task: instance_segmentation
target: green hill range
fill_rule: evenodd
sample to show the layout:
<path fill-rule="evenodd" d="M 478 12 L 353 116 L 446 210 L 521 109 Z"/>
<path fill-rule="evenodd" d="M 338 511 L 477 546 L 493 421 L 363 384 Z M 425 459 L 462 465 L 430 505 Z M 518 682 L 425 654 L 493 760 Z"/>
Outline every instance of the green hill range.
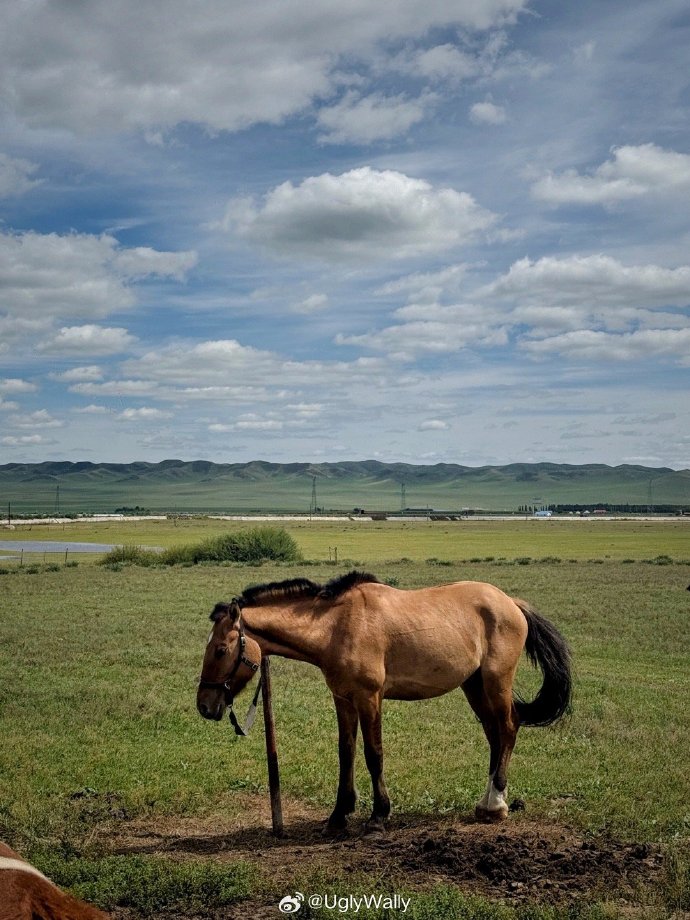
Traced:
<path fill-rule="evenodd" d="M 329 463 L 273 463 L 261 461 L 222 464 L 168 459 L 159 463 L 135 462 L 125 464 L 81 462 L 12 463 L 0 466 L 0 515 L 11 502 L 12 514 L 109 512 L 138 506 L 154 512 L 309 512 L 314 486 L 319 510 L 349 512 L 355 510 L 399 512 L 402 508 L 453 511 L 472 509 L 511 511 L 533 506 L 634 506 L 628 510 L 669 510 L 673 507 L 690 507 L 690 471 L 627 465 L 613 467 L 601 464 L 575 465 L 545 463 L 474 467 L 442 463 L 428 466 L 372 461 Z"/>

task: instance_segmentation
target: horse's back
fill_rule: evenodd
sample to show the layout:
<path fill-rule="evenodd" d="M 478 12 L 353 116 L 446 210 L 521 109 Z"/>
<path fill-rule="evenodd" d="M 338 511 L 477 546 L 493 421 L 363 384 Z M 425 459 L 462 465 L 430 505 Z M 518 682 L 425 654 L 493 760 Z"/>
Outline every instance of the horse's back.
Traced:
<path fill-rule="evenodd" d="M 358 587 L 359 597 L 351 600 L 357 630 L 371 647 L 380 650 L 385 662 L 385 695 L 390 698 L 415 699 L 441 695 L 461 685 L 482 665 L 513 670 L 524 645 L 528 627 L 524 616 L 512 599 L 498 588 L 488 583 L 465 581 L 421 589 L 403 590 L 380 584 L 365 584 Z"/>
<path fill-rule="evenodd" d="M 382 617 L 384 626 L 388 619 L 397 625 L 401 619 L 414 618 L 432 623 L 438 621 L 476 624 L 480 621 L 490 628 L 514 629 L 526 636 L 526 622 L 523 614 L 513 598 L 496 586 L 489 583 L 469 580 L 416 589 L 401 589 L 378 583 L 361 585 L 358 589 L 364 597 L 366 607 L 376 616 Z"/>

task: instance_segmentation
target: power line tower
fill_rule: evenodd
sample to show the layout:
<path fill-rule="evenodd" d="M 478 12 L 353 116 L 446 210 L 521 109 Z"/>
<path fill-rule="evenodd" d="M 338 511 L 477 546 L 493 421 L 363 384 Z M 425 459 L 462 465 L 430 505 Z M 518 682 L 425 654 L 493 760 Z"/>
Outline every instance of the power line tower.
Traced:
<path fill-rule="evenodd" d="M 312 489 L 310 507 L 310 515 L 317 513 L 318 507 L 317 503 L 316 480 L 316 476 L 312 476 Z"/>

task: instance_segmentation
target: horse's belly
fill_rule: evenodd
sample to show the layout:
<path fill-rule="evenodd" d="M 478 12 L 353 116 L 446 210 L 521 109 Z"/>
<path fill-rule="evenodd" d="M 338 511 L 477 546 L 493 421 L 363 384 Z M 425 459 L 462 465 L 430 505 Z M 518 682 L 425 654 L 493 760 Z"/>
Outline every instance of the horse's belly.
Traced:
<path fill-rule="evenodd" d="M 442 695 L 462 685 L 479 667 L 481 654 L 479 644 L 457 630 L 448 628 L 436 628 L 432 630 L 416 630 L 411 634 L 395 636 L 395 641 L 391 643 L 385 657 L 385 669 L 384 696 L 393 699 L 409 700 L 429 698 Z"/>
<path fill-rule="evenodd" d="M 387 673 L 383 689 L 385 698 L 403 700 L 415 700 L 431 698 L 442 695 L 455 689 L 464 683 L 476 669 L 477 665 L 468 663 L 463 666 L 455 665 L 446 667 L 430 665 L 423 673 Z"/>

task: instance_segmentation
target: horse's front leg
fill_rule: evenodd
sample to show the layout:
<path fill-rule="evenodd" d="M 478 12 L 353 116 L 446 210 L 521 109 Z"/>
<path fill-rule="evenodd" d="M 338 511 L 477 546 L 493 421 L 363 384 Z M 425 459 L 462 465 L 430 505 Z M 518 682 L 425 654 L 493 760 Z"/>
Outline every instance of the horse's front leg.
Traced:
<path fill-rule="evenodd" d="M 362 729 L 365 758 L 368 770 L 371 776 L 373 792 L 373 807 L 372 814 L 367 823 L 367 831 L 380 831 L 384 829 L 384 823 L 390 813 L 390 802 L 383 775 L 383 754 L 381 713 L 382 693 L 376 693 L 357 701 L 357 709 Z"/>
<path fill-rule="evenodd" d="M 337 714 L 339 735 L 339 782 L 335 807 L 327 823 L 326 831 L 335 831 L 345 829 L 347 822 L 347 816 L 355 810 L 357 799 L 354 777 L 354 768 L 358 719 L 357 711 L 351 702 L 345 699 L 334 696 L 334 700 Z"/>

